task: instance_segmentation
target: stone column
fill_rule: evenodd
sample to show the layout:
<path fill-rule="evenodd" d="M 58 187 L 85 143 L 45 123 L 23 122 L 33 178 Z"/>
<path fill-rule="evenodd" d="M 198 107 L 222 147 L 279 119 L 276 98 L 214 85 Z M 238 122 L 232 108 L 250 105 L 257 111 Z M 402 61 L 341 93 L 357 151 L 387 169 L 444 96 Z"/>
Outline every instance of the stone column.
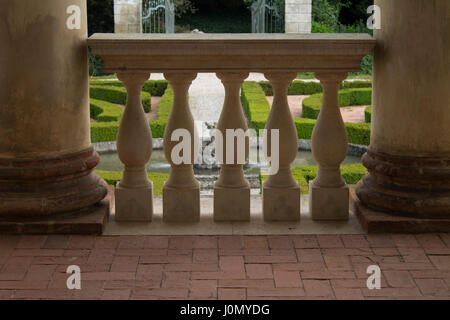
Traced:
<path fill-rule="evenodd" d="M 188 91 L 191 84 L 197 75 L 194 73 L 165 73 L 164 76 L 169 82 L 174 92 L 174 99 L 171 114 L 166 126 L 164 136 L 164 149 L 165 157 L 171 165 L 171 171 L 169 179 L 165 182 L 163 192 L 163 220 L 166 222 L 198 222 L 200 219 L 200 185 L 194 176 L 193 165 L 198 153 L 198 148 L 197 135 L 193 117 L 189 107 L 188 96 Z M 184 133 L 189 136 L 190 140 L 185 142 L 186 137 L 180 136 Z M 181 129 L 180 135 L 173 133 Z M 174 159 L 173 153 L 181 159 Z M 177 146 L 184 147 L 178 150 Z M 176 141 L 172 141 L 173 137 Z"/>
<path fill-rule="evenodd" d="M 142 0 L 114 0 L 114 13 L 115 29 L 115 33 L 142 33 Z"/>
<path fill-rule="evenodd" d="M 311 33 L 312 11 L 312 0 L 285 0 L 285 33 Z"/>
<path fill-rule="evenodd" d="M 222 133 L 222 142 L 216 135 L 216 155 L 221 166 L 219 179 L 214 183 L 214 221 L 246 221 L 250 220 L 250 184 L 244 176 L 243 165 L 248 158 L 249 154 L 249 138 L 247 135 L 244 141 L 235 137 L 232 140 L 227 138 L 227 129 L 233 130 L 247 132 L 248 128 L 245 118 L 240 99 L 240 92 L 243 81 L 248 77 L 248 73 L 223 72 L 216 75 L 222 80 L 225 90 L 225 97 L 224 106 L 216 129 Z M 245 154 L 237 147 L 244 142 Z M 229 154 L 233 143 L 234 143 L 234 158 Z M 239 159 L 238 153 L 244 156 L 244 159 Z"/>
<path fill-rule="evenodd" d="M 358 185 L 356 193 L 359 199 L 355 199 L 359 215 L 364 226 L 371 232 L 409 232 L 450 231 L 450 23 L 449 19 L 450 0 L 376 0 L 375 4 L 381 8 L 381 30 L 375 30 L 374 35 L 378 42 L 374 56 L 374 77 L 371 144 L 369 152 L 363 157 L 363 163 L 370 172 Z"/>
<path fill-rule="evenodd" d="M 300 188 L 297 182 L 293 177 L 291 169 L 291 164 L 295 159 L 298 152 L 298 135 L 290 109 L 287 98 L 288 88 L 296 76 L 296 72 L 273 72 L 264 74 L 270 82 L 274 90 L 274 98 L 270 113 L 265 128 L 267 130 L 266 143 L 268 153 L 272 159 L 275 155 L 271 154 L 272 146 L 272 135 L 271 130 L 279 130 L 279 150 L 274 149 L 278 151 L 279 163 L 279 171 L 275 174 L 269 175 L 267 179 L 263 184 L 263 212 L 264 220 L 269 221 L 296 221 L 300 219 Z"/>
<path fill-rule="evenodd" d="M 341 176 L 340 167 L 346 156 L 348 149 L 348 139 L 346 130 L 339 107 L 338 98 L 338 92 L 340 83 L 347 77 L 347 73 L 325 72 L 315 74 L 320 81 L 323 87 L 323 103 L 315 126 L 312 135 L 312 152 L 314 157 L 318 163 L 318 172 L 316 178 L 310 182 L 310 210 L 313 220 L 335 220 L 348 219 L 349 213 L 349 192 L 348 187 Z"/>
<path fill-rule="evenodd" d="M 148 121 L 143 109 L 141 99 L 141 91 L 143 86 L 150 76 L 149 73 L 141 72 L 143 73 L 118 73 L 119 80 L 122 81 L 127 91 L 127 104 L 121 121 L 117 138 L 117 152 L 120 159 L 124 166 L 123 178 L 117 185 L 115 192 L 115 202 L 116 208 L 115 221 L 151 221 L 153 213 L 153 183 L 148 179 L 146 166 L 152 155 L 152 136 Z"/>
<path fill-rule="evenodd" d="M 92 170 L 98 163 L 99 157 L 92 147 L 90 140 L 90 126 L 88 70 L 86 0 L 22 0 L 18 1 L 1 1 L 0 6 L 0 84 L 0 172 L 0 232 L 23 233 L 101 233 L 109 207 L 107 201 L 99 203 L 107 193 L 106 185 Z"/>

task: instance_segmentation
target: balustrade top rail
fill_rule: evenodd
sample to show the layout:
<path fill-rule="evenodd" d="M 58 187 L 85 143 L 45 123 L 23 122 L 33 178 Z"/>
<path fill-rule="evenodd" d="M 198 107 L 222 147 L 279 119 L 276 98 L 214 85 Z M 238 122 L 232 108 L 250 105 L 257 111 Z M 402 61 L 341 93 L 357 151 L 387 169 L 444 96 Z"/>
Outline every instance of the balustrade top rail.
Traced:
<path fill-rule="evenodd" d="M 94 53 L 104 58 L 104 72 L 135 72 L 139 71 L 154 72 L 183 71 L 210 72 L 239 70 L 253 72 L 282 71 L 286 70 L 299 72 L 308 71 L 342 71 L 347 72 L 360 70 L 360 60 L 374 48 L 376 40 L 368 34 L 94 34 L 87 40 Z"/>

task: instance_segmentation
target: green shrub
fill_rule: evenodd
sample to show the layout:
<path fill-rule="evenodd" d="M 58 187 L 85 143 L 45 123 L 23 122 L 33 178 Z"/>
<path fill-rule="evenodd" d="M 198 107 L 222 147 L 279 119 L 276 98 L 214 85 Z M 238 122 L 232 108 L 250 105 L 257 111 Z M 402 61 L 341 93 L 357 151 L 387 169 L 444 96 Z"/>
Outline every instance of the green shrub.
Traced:
<path fill-rule="evenodd" d="M 90 97 L 92 98 L 117 104 L 125 105 L 127 100 L 127 94 L 126 90 L 123 86 L 113 85 L 90 85 Z M 145 112 L 150 112 L 151 108 L 151 96 L 148 92 L 142 91 L 141 94 L 142 100 L 142 104 Z"/>
<path fill-rule="evenodd" d="M 270 106 L 266 98 L 263 90 L 259 84 L 255 82 L 243 82 L 241 97 L 244 109 L 247 115 L 249 122 L 249 127 L 255 129 L 258 134 L 260 129 L 264 129 L 270 110 Z M 364 123 L 346 123 L 345 125 L 347 130 L 349 143 L 368 145 L 370 144 L 370 124 Z M 316 121 L 315 119 L 305 118 L 295 118 L 294 121 L 296 126 L 299 139 L 311 139 L 312 134 Z M 354 98 L 345 98 L 352 100 L 366 98 L 369 96 L 364 93 L 357 93 Z M 320 112 L 321 97 L 321 93 L 320 95 L 314 95 L 307 99 L 317 99 L 316 103 L 318 103 Z M 354 90 L 368 90 L 366 89 L 351 89 Z M 305 108 L 303 108 L 303 112 L 305 112 Z M 312 112 L 310 110 L 306 112 Z"/>
<path fill-rule="evenodd" d="M 368 106 L 365 110 L 365 122 L 367 123 L 371 123 L 371 106 Z"/>
<path fill-rule="evenodd" d="M 94 143 L 99 142 L 114 141 L 116 140 L 119 127 L 119 122 L 93 122 L 95 123 L 91 123 L 90 130 L 91 128 L 91 141 Z"/>
<path fill-rule="evenodd" d="M 288 95 L 310 95 L 323 92 L 322 86 L 319 82 L 313 81 L 309 81 L 295 80 L 290 86 L 288 90 Z M 372 81 L 364 81 L 358 80 L 356 81 L 345 81 L 340 85 L 340 89 L 361 88 L 372 88 Z M 266 96 L 273 96 L 273 89 L 269 81 L 260 81 L 259 84 L 265 93 Z"/>
<path fill-rule="evenodd" d="M 300 167 L 292 167 L 292 172 L 295 180 L 299 183 L 301 191 L 304 194 L 309 192 L 309 182 L 313 180 L 317 175 L 318 166 L 304 166 Z M 353 164 L 349 165 L 341 165 L 341 174 L 346 183 L 350 185 L 355 184 L 362 179 L 363 176 L 367 173 L 367 169 L 361 164 Z M 263 182 L 268 176 L 261 176 Z"/>
<path fill-rule="evenodd" d="M 122 109 L 119 107 L 103 101 L 99 101 L 95 99 L 91 99 L 91 115 L 95 120 L 97 116 L 98 122 L 91 123 L 91 139 L 93 143 L 97 142 L 116 141 L 120 123 L 119 121 L 122 115 Z M 158 112 L 158 120 L 149 121 L 149 123 L 152 133 L 153 138 L 163 138 L 166 124 L 170 114 L 173 102 L 173 91 L 169 86 L 162 97 Z M 117 116 L 117 120 L 114 120 L 110 117 L 112 112 L 117 110 L 121 113 Z M 110 113 L 103 118 L 102 110 L 106 110 Z M 112 122 L 105 122 L 105 119 L 107 119 Z"/>
<path fill-rule="evenodd" d="M 362 88 L 372 88 L 372 81 L 364 80 L 357 80 L 353 81 L 345 81 L 341 84 L 340 89 Z"/>
<path fill-rule="evenodd" d="M 162 191 L 164 184 L 164 182 L 168 179 L 169 175 L 170 174 L 162 173 L 158 173 L 148 172 L 147 174 L 149 178 L 153 183 L 153 194 L 156 195 L 162 195 Z M 123 174 L 122 172 L 118 172 L 114 171 L 113 172 L 107 171 L 96 171 L 96 173 L 100 175 L 108 184 L 116 186 L 115 185 L 121 180 L 122 180 Z"/>
<path fill-rule="evenodd" d="M 151 96 L 155 96 L 162 97 L 165 92 L 168 86 L 168 81 L 164 80 L 149 80 L 144 84 L 143 89 L 145 91 L 151 94 Z"/>
<path fill-rule="evenodd" d="M 339 101 L 339 106 L 342 107 L 357 105 L 364 105 L 371 104 L 372 92 L 372 88 L 358 88 L 354 89 L 348 89 L 340 90 L 338 95 Z M 322 103 L 322 94 L 315 94 L 303 100 L 303 106 L 302 111 L 303 117 L 311 119 L 317 119 L 318 115 L 319 115 Z"/>
<path fill-rule="evenodd" d="M 112 122 L 119 121 L 123 114 L 122 108 L 118 106 L 105 101 L 90 98 L 90 102 L 91 118 L 92 118 L 100 122 Z"/>

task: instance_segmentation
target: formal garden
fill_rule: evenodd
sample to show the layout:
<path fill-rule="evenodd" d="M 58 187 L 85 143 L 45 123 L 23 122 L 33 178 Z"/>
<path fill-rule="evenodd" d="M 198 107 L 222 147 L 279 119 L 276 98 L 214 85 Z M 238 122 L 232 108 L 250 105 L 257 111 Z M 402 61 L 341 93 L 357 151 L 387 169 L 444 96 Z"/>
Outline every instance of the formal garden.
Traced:
<path fill-rule="evenodd" d="M 126 103 L 126 90 L 119 81 L 103 80 L 91 80 L 90 85 L 91 105 L 91 138 L 93 143 L 109 142 L 116 140 L 121 118 L 123 114 L 123 107 Z M 309 96 L 303 100 L 303 116 L 295 119 L 299 139 L 310 140 L 322 103 L 322 86 L 317 82 L 297 80 L 292 83 L 288 91 L 289 96 L 305 95 Z M 264 128 L 270 111 L 270 105 L 266 97 L 273 95 L 271 85 L 266 81 L 248 81 L 243 84 L 241 98 L 249 126 L 257 131 Z M 154 139 L 161 139 L 164 135 L 164 129 L 170 114 L 173 102 L 173 92 L 166 80 L 150 80 L 145 83 L 141 96 L 144 110 L 147 114 L 152 110 L 151 97 L 161 97 L 157 112 L 157 119 L 148 121 Z M 339 92 L 339 103 L 341 107 L 352 106 L 366 106 L 371 104 L 371 81 L 344 81 Z M 370 106 L 365 109 L 365 123 L 345 123 L 350 144 L 367 146 L 370 142 Z M 309 181 L 315 178 L 317 171 L 317 166 L 299 166 L 293 168 L 294 177 L 299 183 L 303 193 L 307 193 Z M 342 175 L 348 184 L 356 184 L 367 171 L 361 164 L 351 164 L 342 166 Z M 154 183 L 154 195 L 161 195 L 163 185 L 168 177 L 168 173 L 154 172 L 148 172 L 149 177 Z M 97 171 L 108 183 L 114 185 L 122 179 L 122 171 Z M 264 171 L 259 170 L 259 178 L 265 180 Z"/>

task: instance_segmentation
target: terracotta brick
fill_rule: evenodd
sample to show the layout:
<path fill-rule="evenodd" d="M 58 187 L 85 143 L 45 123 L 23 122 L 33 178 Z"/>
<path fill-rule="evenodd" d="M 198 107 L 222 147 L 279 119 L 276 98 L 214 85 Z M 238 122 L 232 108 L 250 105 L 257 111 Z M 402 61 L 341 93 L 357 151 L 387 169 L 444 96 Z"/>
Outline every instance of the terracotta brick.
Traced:
<path fill-rule="evenodd" d="M 219 263 L 220 267 L 220 270 L 225 271 L 230 271 L 241 272 L 245 273 L 244 262 L 244 260 L 242 256 L 231 256 L 227 257 L 220 257 Z"/>
<path fill-rule="evenodd" d="M 245 262 L 248 263 L 293 263 L 297 262 L 297 258 L 294 252 L 292 253 L 294 254 L 284 255 L 265 255 L 261 256 L 257 255 L 253 256 L 245 256 Z"/>
<path fill-rule="evenodd" d="M 437 268 L 440 270 L 450 270 L 450 256 L 429 256 L 429 258 L 433 264 Z"/>
<path fill-rule="evenodd" d="M 269 247 L 267 239 L 267 237 L 263 236 L 245 236 L 243 237 L 244 247 L 247 249 L 268 249 Z"/>
<path fill-rule="evenodd" d="M 322 263 L 324 262 L 322 254 L 320 250 L 321 249 L 297 249 L 296 251 L 297 257 L 299 262 L 317 262 Z"/>
<path fill-rule="evenodd" d="M 42 248 L 51 249 L 63 249 L 67 248 L 70 239 L 70 235 L 49 235 L 46 240 L 42 247 Z"/>
<path fill-rule="evenodd" d="M 293 242 L 295 248 L 307 249 L 308 248 L 319 248 L 319 243 L 318 245 L 317 237 L 314 235 L 294 235 L 296 236 L 291 236 L 291 238 Z"/>
<path fill-rule="evenodd" d="M 240 249 L 244 248 L 244 244 L 243 237 L 239 236 L 219 236 L 218 241 L 218 245 L 219 249 Z"/>
<path fill-rule="evenodd" d="M 333 292 L 331 288 L 330 284 L 328 280 L 303 280 L 303 283 L 305 291 L 307 296 L 314 297 L 321 297 L 332 298 L 333 296 Z"/>
<path fill-rule="evenodd" d="M 167 249 L 169 245 L 169 237 L 165 236 L 146 236 L 145 239 L 144 248 L 159 249 Z"/>
<path fill-rule="evenodd" d="M 293 244 L 292 239 L 288 236 L 268 236 L 269 247 L 272 249 L 289 249 L 293 248 Z"/>
<path fill-rule="evenodd" d="M 408 271 L 384 271 L 382 272 L 387 282 L 390 287 L 399 288 L 413 288 L 416 286 L 411 276 Z"/>
<path fill-rule="evenodd" d="M 41 290 L 46 289 L 49 283 L 49 281 L 31 280 L 33 281 L 0 281 L 0 290 L 9 290 L 13 289 L 24 290 L 28 289 L 37 290 Z"/>
<path fill-rule="evenodd" d="M 35 236 L 31 235 L 29 236 L 22 236 L 19 241 L 16 245 L 16 248 L 21 249 L 36 249 L 41 248 L 44 244 L 48 236 L 44 235 L 39 235 Z"/>
<path fill-rule="evenodd" d="M 136 289 L 132 291 L 132 297 L 139 298 L 139 297 L 144 298 L 163 298 L 167 299 L 174 298 L 187 298 L 188 296 L 188 289 L 174 288 L 160 288 L 152 289 L 136 288 Z"/>
<path fill-rule="evenodd" d="M 117 290 L 130 289 L 132 290 L 136 288 L 147 289 L 161 288 L 161 281 L 155 280 L 106 280 L 103 287 L 106 290 Z"/>
<path fill-rule="evenodd" d="M 94 247 L 95 241 L 95 236 L 90 236 L 72 235 L 68 243 L 67 248 L 74 249 L 91 249 Z"/>
<path fill-rule="evenodd" d="M 164 277 L 162 283 L 162 287 L 165 288 L 189 288 L 190 286 L 190 282 L 191 276 L 190 272 L 164 272 Z"/>
<path fill-rule="evenodd" d="M 247 290 L 247 295 L 253 297 L 304 297 L 305 295 L 305 291 L 301 288 L 281 288 L 265 289 L 257 288 L 259 289 L 249 288 Z"/>
<path fill-rule="evenodd" d="M 306 272 L 301 272 L 301 277 L 303 280 L 308 279 L 319 279 L 323 280 L 336 279 L 356 279 L 355 277 L 355 273 L 352 271 L 304 271 Z"/>
<path fill-rule="evenodd" d="M 362 295 L 361 289 L 357 288 L 334 288 L 333 290 L 335 296 L 337 300 L 363 300 L 364 298 L 363 293 Z"/>
<path fill-rule="evenodd" d="M 273 264 L 273 268 L 274 270 L 287 271 L 322 271 L 326 270 L 324 262 L 301 262 L 299 263 L 287 263 Z"/>
<path fill-rule="evenodd" d="M 339 279 L 333 279 L 332 281 L 331 279 L 331 284 L 334 289 L 341 288 L 367 288 L 367 279 L 347 279 L 343 280 Z"/>
<path fill-rule="evenodd" d="M 326 265 L 329 269 L 336 270 L 352 270 L 353 268 L 351 264 L 350 265 L 350 260 L 348 256 L 328 256 L 326 255 L 323 257 Z"/>
<path fill-rule="evenodd" d="M 88 259 L 88 263 L 91 264 L 112 264 L 114 257 L 115 253 L 115 249 L 107 248 L 103 248 L 105 249 L 93 249 L 90 254 Z"/>
<path fill-rule="evenodd" d="M 217 264 L 205 263 L 171 263 L 173 264 L 168 264 L 165 266 L 165 270 L 168 271 L 188 271 L 192 272 L 197 271 L 201 272 L 202 271 L 218 271 L 218 266 Z"/>
<path fill-rule="evenodd" d="M 96 237 L 94 245 L 95 248 L 100 249 L 115 249 L 118 247 L 119 241 L 119 237 L 115 236 L 103 236 L 99 237 Z"/>
<path fill-rule="evenodd" d="M 14 294 L 14 290 L 1 290 L 0 288 L 0 299 L 3 300 L 12 299 L 12 298 Z"/>
<path fill-rule="evenodd" d="M 375 235 L 366 235 L 366 239 L 369 243 L 370 247 L 375 248 L 395 248 L 396 246 L 395 242 L 393 240 L 390 235 L 382 234 L 384 235 L 379 235 L 373 234 Z"/>
<path fill-rule="evenodd" d="M 275 286 L 279 288 L 288 287 L 294 287 L 294 288 L 298 287 L 302 287 L 302 282 L 300 277 L 300 273 L 296 271 L 274 271 L 273 274 L 274 274 Z"/>
<path fill-rule="evenodd" d="M 56 265 L 31 265 L 25 277 L 24 281 L 48 281 L 52 279 L 52 276 L 55 271 L 56 267 Z"/>
<path fill-rule="evenodd" d="M 111 272 L 136 272 L 139 260 L 138 256 L 125 257 L 115 256 L 113 262 L 111 266 Z"/>
<path fill-rule="evenodd" d="M 423 248 L 446 248 L 445 244 L 437 234 L 419 234 L 415 236 L 417 240 Z"/>
<path fill-rule="evenodd" d="M 195 236 L 194 238 L 194 242 L 193 247 L 196 249 L 217 249 L 218 247 L 218 241 L 216 236 Z"/>
<path fill-rule="evenodd" d="M 102 300 L 128 300 L 131 294 L 131 289 L 118 289 L 116 290 L 104 290 L 102 296 Z"/>
<path fill-rule="evenodd" d="M 420 291 L 416 288 L 387 288 L 375 289 L 371 290 L 366 288 L 361 288 L 362 292 L 365 297 L 376 297 L 395 298 L 399 299 L 404 298 L 421 297 Z"/>
<path fill-rule="evenodd" d="M 439 235 L 441 239 L 446 245 L 446 246 L 450 248 L 450 233 L 446 233 L 448 234 L 441 234 Z"/>
<path fill-rule="evenodd" d="M 339 235 L 317 235 L 317 237 L 320 248 L 342 248 L 344 247 L 340 237 Z"/>
<path fill-rule="evenodd" d="M 415 235 L 397 234 L 392 234 L 394 235 L 391 235 L 392 240 L 393 240 L 397 247 L 410 247 L 408 248 L 415 247 L 420 247 L 420 244 L 419 244 L 414 236 Z"/>
<path fill-rule="evenodd" d="M 17 249 L 13 252 L 12 256 L 19 257 L 58 257 L 63 255 L 64 251 L 63 249 Z"/>
<path fill-rule="evenodd" d="M 218 250 L 216 249 L 194 249 L 193 254 L 193 262 L 196 263 L 218 263 Z"/>
<path fill-rule="evenodd" d="M 442 296 L 450 297 L 450 290 L 442 279 L 416 279 L 415 281 L 423 295 Z"/>
<path fill-rule="evenodd" d="M 380 256 L 396 256 L 400 255 L 399 250 L 398 252 L 397 248 L 372 248 L 374 254 Z"/>
<path fill-rule="evenodd" d="M 235 280 L 225 279 L 221 279 L 223 280 L 219 280 L 218 285 L 219 287 L 228 288 L 273 288 L 275 287 L 274 282 L 273 280 L 259 280 L 239 279 Z"/>
<path fill-rule="evenodd" d="M 135 278 L 135 273 L 133 272 L 94 272 L 84 273 L 82 272 L 81 276 L 82 282 L 90 281 L 94 281 L 119 280 L 134 280 Z"/>
<path fill-rule="evenodd" d="M 144 248 L 144 246 L 146 242 L 146 238 L 143 236 L 122 236 L 121 238 L 120 236 L 118 248 L 123 249 L 140 248 Z"/>
<path fill-rule="evenodd" d="M 221 300 L 245 300 L 246 298 L 246 290 L 244 289 L 224 288 L 219 288 L 218 291 L 218 299 Z"/>
<path fill-rule="evenodd" d="M 245 266 L 247 277 L 250 279 L 273 279 L 273 275 L 272 268 L 270 264 L 246 264 Z"/>
<path fill-rule="evenodd" d="M 192 280 L 191 283 L 189 293 L 189 298 L 203 298 L 201 299 L 217 298 L 217 281 L 215 280 Z"/>
<path fill-rule="evenodd" d="M 365 248 L 370 247 L 369 243 L 363 235 L 342 235 L 341 238 L 346 248 Z"/>
<path fill-rule="evenodd" d="M 194 238 L 189 236 L 172 236 L 170 237 L 169 238 L 169 249 L 193 249 L 194 245 Z"/>

